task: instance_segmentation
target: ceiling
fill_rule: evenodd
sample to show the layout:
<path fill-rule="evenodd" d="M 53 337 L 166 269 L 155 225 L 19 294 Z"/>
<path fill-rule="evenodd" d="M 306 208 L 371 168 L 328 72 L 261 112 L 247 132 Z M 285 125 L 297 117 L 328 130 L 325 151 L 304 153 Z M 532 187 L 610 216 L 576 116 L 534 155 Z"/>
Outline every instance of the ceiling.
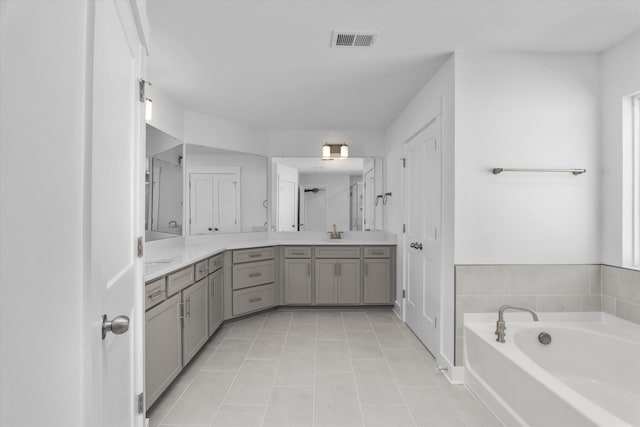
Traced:
<path fill-rule="evenodd" d="M 562 0 L 374 1 L 306 1 L 263 1 L 149 0 L 148 10 L 151 32 L 149 78 L 155 86 L 187 109 L 241 122 L 262 129 L 385 129 L 433 75 L 452 51 L 459 50 L 482 50 L 561 53 L 597 53 L 640 30 L 640 1 L 595 0 L 577 1 Z M 332 30 L 373 31 L 380 34 L 373 48 L 330 48 Z"/>

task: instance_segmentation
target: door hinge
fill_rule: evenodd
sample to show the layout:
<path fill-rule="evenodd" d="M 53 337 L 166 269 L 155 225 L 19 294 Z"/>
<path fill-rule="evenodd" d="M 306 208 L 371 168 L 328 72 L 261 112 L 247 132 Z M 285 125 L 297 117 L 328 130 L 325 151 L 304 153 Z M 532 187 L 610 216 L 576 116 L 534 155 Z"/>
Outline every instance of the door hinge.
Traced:
<path fill-rule="evenodd" d="M 437 140 L 434 140 L 434 151 L 437 151 Z"/>
<path fill-rule="evenodd" d="M 403 299 L 406 298 L 406 291 L 404 288 L 402 291 L 402 297 Z"/>
<path fill-rule="evenodd" d="M 137 395 L 137 410 L 138 414 L 144 413 L 144 393 L 141 393 Z"/>
<path fill-rule="evenodd" d="M 404 224 L 403 223 L 402 228 L 403 233 L 406 233 L 406 224 Z"/>
<path fill-rule="evenodd" d="M 437 240 L 438 233 L 438 229 L 436 227 L 434 230 L 434 239 Z"/>
<path fill-rule="evenodd" d="M 437 315 L 434 319 L 434 328 L 437 328 Z"/>
<path fill-rule="evenodd" d="M 137 240 L 137 255 L 138 257 L 142 257 L 144 253 L 144 248 L 143 237 L 138 237 Z"/>
<path fill-rule="evenodd" d="M 401 158 L 402 163 L 402 167 L 405 168 L 406 168 L 406 158 Z"/>

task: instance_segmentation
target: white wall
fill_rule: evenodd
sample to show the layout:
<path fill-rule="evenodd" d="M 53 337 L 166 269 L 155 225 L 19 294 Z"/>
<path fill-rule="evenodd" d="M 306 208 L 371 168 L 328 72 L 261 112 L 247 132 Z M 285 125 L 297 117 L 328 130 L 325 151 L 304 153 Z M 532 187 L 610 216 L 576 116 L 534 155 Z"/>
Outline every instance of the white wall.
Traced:
<path fill-rule="evenodd" d="M 279 157 L 320 157 L 322 153 L 322 146 L 325 142 L 334 143 L 348 143 L 350 157 L 375 157 L 384 155 L 384 132 L 361 130 L 272 130 L 268 132 L 269 146 L 268 152 L 270 156 Z"/>
<path fill-rule="evenodd" d="M 396 300 L 399 304 L 402 300 L 403 267 L 402 250 L 403 241 L 402 226 L 402 203 L 403 205 L 401 159 L 403 155 L 403 144 L 430 122 L 436 116 L 441 115 L 441 124 L 443 155 L 442 181 L 443 185 L 443 219 L 442 228 L 443 250 L 443 285 L 441 289 L 441 354 L 436 355 L 439 364 L 453 366 L 454 344 L 454 306 L 455 302 L 454 289 L 453 248 L 453 209 L 454 181 L 453 177 L 454 127 L 454 70 L 456 65 L 453 54 L 396 119 L 386 131 L 385 142 L 384 172 L 385 192 L 392 192 L 393 196 L 384 208 L 384 230 L 398 234 L 397 269 L 397 287 Z"/>
<path fill-rule="evenodd" d="M 325 231 L 331 231 L 334 223 L 338 231 L 349 231 L 350 225 L 350 179 L 349 175 L 311 174 L 299 174 L 299 184 L 306 188 L 319 187 L 325 189 L 326 202 Z M 303 222 L 304 218 L 299 221 Z"/>
<path fill-rule="evenodd" d="M 83 371 L 85 352 L 83 345 L 85 285 L 83 279 L 83 231 L 85 131 L 84 126 L 87 4 L 79 1 L 1 1 L 0 9 L 0 302 L 0 426 L 80 426 L 84 424 Z"/>
<path fill-rule="evenodd" d="M 151 86 L 146 85 L 146 96 L 152 100 L 153 110 L 152 119 L 147 121 L 148 124 L 164 132 L 169 135 L 182 141 L 184 137 L 184 108 L 163 92 L 152 82 Z"/>
<path fill-rule="evenodd" d="M 267 198 L 267 159 L 263 157 L 243 154 L 220 154 L 210 155 L 204 154 L 200 155 L 188 154 L 186 164 L 187 175 L 191 167 L 240 167 L 241 219 L 242 232 L 251 232 L 253 227 L 264 227 L 267 220 L 267 210 L 262 204 Z M 185 200 L 188 204 L 188 194 Z"/>
<path fill-rule="evenodd" d="M 455 264 L 571 264 L 600 262 L 599 203 L 599 59 L 597 55 L 569 55 L 464 52 L 456 54 L 455 145 Z M 495 176 L 489 171 L 494 167 L 517 168 L 586 168 L 588 173 L 578 176 L 567 173 L 505 173 Z"/>
<path fill-rule="evenodd" d="M 268 155 L 268 137 L 267 132 L 262 130 L 253 128 L 238 122 L 234 122 L 213 116 L 190 111 L 186 111 L 184 115 L 184 142 L 203 146 L 226 149 L 253 154 L 264 155 Z"/>
<path fill-rule="evenodd" d="M 604 52 L 601 58 L 602 124 L 601 143 L 602 181 L 602 262 L 614 266 L 631 266 L 629 255 L 625 258 L 625 249 L 631 246 L 631 209 L 629 193 L 631 192 L 630 177 L 631 159 L 630 145 L 623 140 L 623 97 L 640 92 L 640 32 Z"/>

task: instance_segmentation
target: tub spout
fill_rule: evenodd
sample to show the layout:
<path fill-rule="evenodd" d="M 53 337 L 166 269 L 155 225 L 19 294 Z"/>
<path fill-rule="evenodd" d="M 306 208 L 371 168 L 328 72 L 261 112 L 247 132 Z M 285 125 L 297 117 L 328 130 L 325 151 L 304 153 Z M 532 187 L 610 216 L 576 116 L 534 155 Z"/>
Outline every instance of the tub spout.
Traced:
<path fill-rule="evenodd" d="M 538 317 L 536 312 L 532 309 L 527 307 L 520 307 L 504 305 L 499 308 L 498 315 L 498 322 L 497 320 L 495 335 L 497 336 L 496 341 L 502 343 L 506 342 L 504 338 L 506 327 L 504 319 L 504 311 L 509 310 L 516 310 L 529 312 L 532 316 L 534 321 L 538 321 Z"/>

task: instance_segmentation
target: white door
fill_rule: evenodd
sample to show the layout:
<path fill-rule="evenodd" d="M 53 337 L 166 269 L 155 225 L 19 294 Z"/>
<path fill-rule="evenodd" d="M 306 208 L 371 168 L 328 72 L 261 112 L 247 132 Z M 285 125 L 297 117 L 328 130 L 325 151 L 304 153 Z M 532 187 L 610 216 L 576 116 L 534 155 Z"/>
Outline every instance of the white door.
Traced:
<path fill-rule="evenodd" d="M 300 230 L 309 231 L 327 231 L 326 218 L 326 193 L 325 189 L 319 189 L 315 192 L 309 188 L 302 191 L 303 197 L 303 203 L 301 203 L 300 215 L 302 216 L 303 225 Z"/>
<path fill-rule="evenodd" d="M 441 281 L 441 258 L 442 254 L 440 230 L 441 226 L 441 166 L 440 123 L 438 117 L 425 129 L 405 144 L 404 155 L 406 162 L 403 184 L 405 221 L 406 227 L 404 246 L 405 272 L 406 282 L 405 319 L 407 324 L 435 356 L 439 351 L 439 333 L 437 322 L 439 310 L 439 296 Z"/>
<path fill-rule="evenodd" d="M 142 259 L 138 255 L 136 240 L 143 230 L 143 204 L 144 192 L 142 143 L 144 134 L 143 105 L 139 100 L 138 79 L 143 75 L 142 50 L 129 1 L 95 1 L 95 33 L 93 59 L 93 80 L 90 86 L 90 132 L 87 152 L 91 159 L 87 182 L 87 190 L 90 200 L 87 210 L 87 234 L 90 251 L 86 276 L 90 284 L 87 290 L 87 320 L 90 325 L 87 338 L 91 354 L 90 365 L 87 370 L 86 410 L 92 426 L 115 427 L 142 426 L 144 415 L 138 412 L 136 396 L 143 391 L 143 296 Z M 118 316 L 126 316 L 129 320 L 129 330 L 119 335 L 108 333 L 102 337 L 103 314 L 111 321 Z"/>
<path fill-rule="evenodd" d="M 216 228 L 221 232 L 230 232 L 241 231 L 239 214 L 240 212 L 240 205 L 239 174 L 216 174 L 213 175 L 213 198 L 214 202 L 213 219 L 214 230 Z"/>
<path fill-rule="evenodd" d="M 373 166 L 370 170 L 365 171 L 363 179 L 364 183 L 364 231 L 371 231 L 375 229 L 375 203 L 376 199 L 375 190 L 375 174 Z"/>
<path fill-rule="evenodd" d="M 190 230 L 189 234 L 207 234 L 213 232 L 213 189 L 213 174 L 205 173 L 193 173 L 189 175 L 189 224 Z"/>
<path fill-rule="evenodd" d="M 297 191 L 297 183 L 283 179 L 279 179 L 278 186 L 278 231 L 297 231 Z"/>
<path fill-rule="evenodd" d="M 189 173 L 189 206 L 190 234 L 208 234 L 218 232 L 232 232 L 241 230 L 240 211 L 240 192 L 239 173 Z"/>

